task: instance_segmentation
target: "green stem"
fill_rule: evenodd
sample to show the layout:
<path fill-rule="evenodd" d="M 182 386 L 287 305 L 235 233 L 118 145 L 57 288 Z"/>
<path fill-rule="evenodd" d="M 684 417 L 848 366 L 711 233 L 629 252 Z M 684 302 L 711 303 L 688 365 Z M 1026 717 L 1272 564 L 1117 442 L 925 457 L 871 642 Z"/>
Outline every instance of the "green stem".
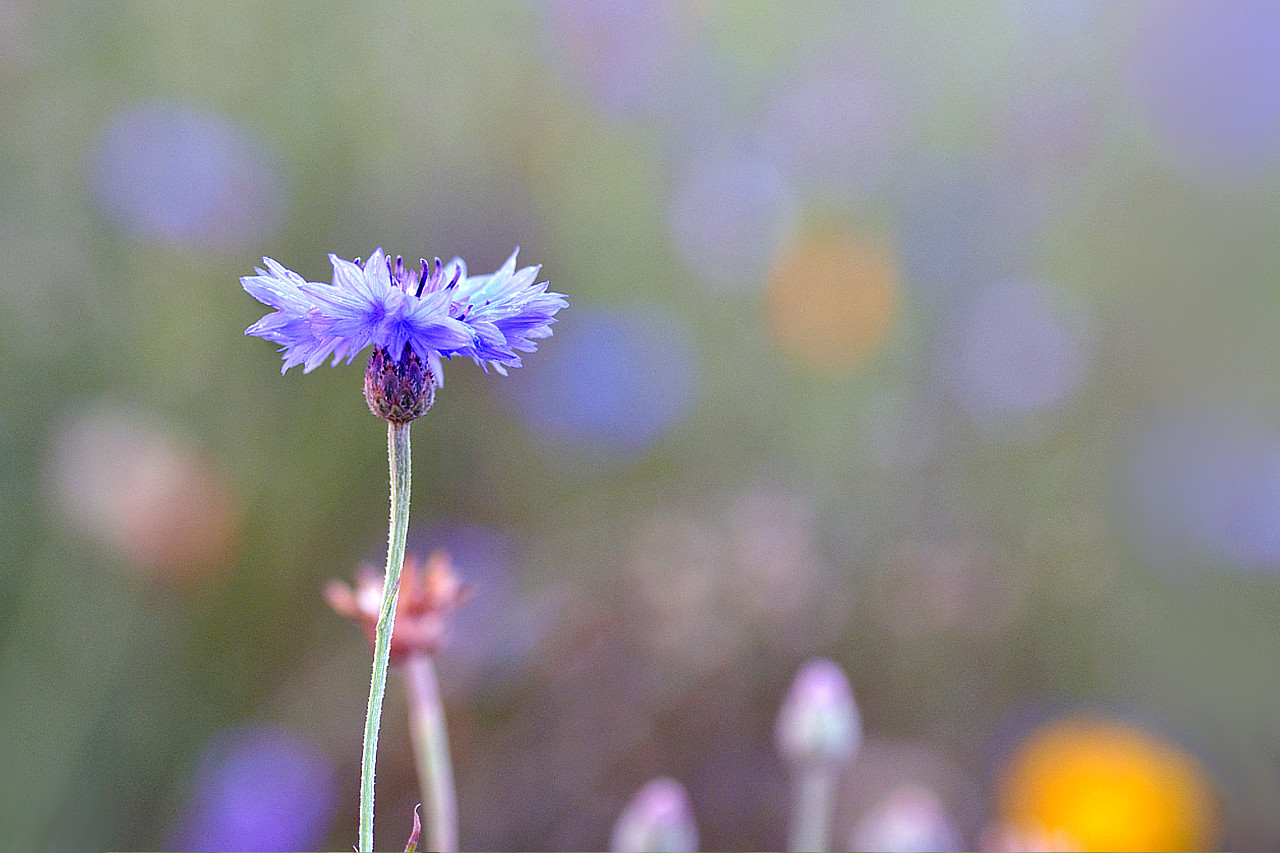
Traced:
<path fill-rule="evenodd" d="M 427 807 L 427 850 L 451 853 L 457 850 L 457 814 L 456 799 L 444 712 L 433 660 L 428 654 L 416 653 L 409 657 L 404 667 L 411 720 L 410 726 L 423 800 Z"/>
<path fill-rule="evenodd" d="M 794 795 L 789 850 L 813 853 L 830 850 L 830 832 L 835 790 L 838 772 L 825 765 L 799 768 L 794 770 Z"/>
<path fill-rule="evenodd" d="M 388 422 L 388 447 L 390 474 L 390 498 L 391 506 L 387 561 L 380 615 L 376 626 L 372 676 L 364 736 L 361 771 L 359 849 L 363 853 L 371 853 L 373 848 L 374 776 L 379 727 L 388 669 L 392 631 L 403 563 L 409 515 L 411 467 L 409 432 L 409 423 Z"/>

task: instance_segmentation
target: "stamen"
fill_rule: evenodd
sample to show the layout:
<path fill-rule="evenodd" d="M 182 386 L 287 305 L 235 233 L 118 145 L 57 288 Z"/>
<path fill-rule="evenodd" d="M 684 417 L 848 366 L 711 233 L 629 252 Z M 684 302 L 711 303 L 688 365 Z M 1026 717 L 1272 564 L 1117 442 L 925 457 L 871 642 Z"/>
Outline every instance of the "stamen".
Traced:
<path fill-rule="evenodd" d="M 420 298 L 425 287 L 430 277 L 428 265 L 425 259 L 420 258 L 420 279 L 415 296 Z"/>

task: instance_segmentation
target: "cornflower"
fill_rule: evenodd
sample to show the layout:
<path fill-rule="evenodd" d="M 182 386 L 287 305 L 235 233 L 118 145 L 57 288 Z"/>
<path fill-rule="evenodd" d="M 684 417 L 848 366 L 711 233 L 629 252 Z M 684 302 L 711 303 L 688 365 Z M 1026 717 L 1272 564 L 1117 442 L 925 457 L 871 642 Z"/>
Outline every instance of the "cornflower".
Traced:
<path fill-rule="evenodd" d="M 433 405 L 436 389 L 443 386 L 443 360 L 458 356 L 471 358 L 486 371 L 503 373 L 522 364 L 521 353 L 535 352 L 538 340 L 549 336 L 558 311 L 568 305 L 563 295 L 548 290 L 548 282 L 536 282 L 540 266 L 516 268 L 518 249 L 493 274 L 468 276 L 465 263 L 457 257 L 447 264 L 422 260 L 417 270 L 406 267 L 401 257 L 391 260 L 379 247 L 363 264 L 330 255 L 333 271 L 332 283 L 311 282 L 268 257 L 254 275 L 240 278 L 245 291 L 273 309 L 245 331 L 278 344 L 283 355 L 282 373 L 299 364 L 306 374 L 332 357 L 332 365 L 351 361 L 369 346 L 374 347 L 365 371 L 364 392 L 372 413 L 388 421 L 388 449 L 391 480 L 391 507 L 387 562 L 375 628 L 374 657 L 362 755 L 359 851 L 373 850 L 373 803 L 376 750 L 408 524 L 411 468 L 409 425 Z M 442 825 L 453 818 L 440 812 L 427 814 L 432 838 L 456 839 L 456 827 Z M 430 761 L 437 775 L 449 772 L 446 754 Z M 438 693 L 434 671 L 429 671 L 430 689 Z M 451 779 L 433 779 L 432 784 L 452 786 Z"/>

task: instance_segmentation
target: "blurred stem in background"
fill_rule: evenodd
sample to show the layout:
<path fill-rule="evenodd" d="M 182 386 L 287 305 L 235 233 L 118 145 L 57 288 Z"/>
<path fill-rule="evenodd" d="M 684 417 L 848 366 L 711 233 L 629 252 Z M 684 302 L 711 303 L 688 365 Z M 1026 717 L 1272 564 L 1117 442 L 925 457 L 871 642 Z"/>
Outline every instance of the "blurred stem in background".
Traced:
<path fill-rule="evenodd" d="M 411 469 L 409 422 L 388 421 L 388 443 L 391 505 L 387 561 L 380 614 L 376 627 L 371 685 L 365 727 L 361 771 L 359 851 L 369 853 L 373 850 L 374 775 L 379 727 L 390 655 L 391 640 L 401 573 L 403 565 L 410 507 Z"/>
<path fill-rule="evenodd" d="M 443 706 L 432 655 L 416 651 L 407 658 L 404 668 L 409 703 L 410 729 L 422 796 L 427 808 L 427 849 L 448 853 L 457 850 L 457 806 Z"/>
<path fill-rule="evenodd" d="M 827 851 L 832 849 L 830 836 L 836 784 L 840 767 L 816 766 L 799 769 L 793 773 L 793 799 L 788 851 Z"/>

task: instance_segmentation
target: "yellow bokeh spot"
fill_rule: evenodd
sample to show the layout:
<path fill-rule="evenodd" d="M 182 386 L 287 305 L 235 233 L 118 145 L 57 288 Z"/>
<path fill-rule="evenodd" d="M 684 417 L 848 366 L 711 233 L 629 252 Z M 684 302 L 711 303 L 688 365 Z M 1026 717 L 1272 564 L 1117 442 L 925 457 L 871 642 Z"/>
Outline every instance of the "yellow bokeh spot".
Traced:
<path fill-rule="evenodd" d="M 782 349 L 798 360 L 821 369 L 838 370 L 855 366 L 874 354 L 885 342 L 892 327 L 897 303 L 896 268 L 886 248 L 874 241 L 829 231 L 802 236 L 779 257 L 770 274 L 767 290 L 767 307 L 770 331 Z"/>
<path fill-rule="evenodd" d="M 1010 826 L 1024 832 L 1068 837 L 1078 850 L 1144 850 L 1182 851 L 1214 848 L 1219 836 L 1219 806 L 1214 790 L 1200 764 L 1187 753 L 1155 737 L 1115 721 L 1075 717 L 1042 727 L 1021 744 L 1004 770 L 998 792 L 1000 816 Z"/>

